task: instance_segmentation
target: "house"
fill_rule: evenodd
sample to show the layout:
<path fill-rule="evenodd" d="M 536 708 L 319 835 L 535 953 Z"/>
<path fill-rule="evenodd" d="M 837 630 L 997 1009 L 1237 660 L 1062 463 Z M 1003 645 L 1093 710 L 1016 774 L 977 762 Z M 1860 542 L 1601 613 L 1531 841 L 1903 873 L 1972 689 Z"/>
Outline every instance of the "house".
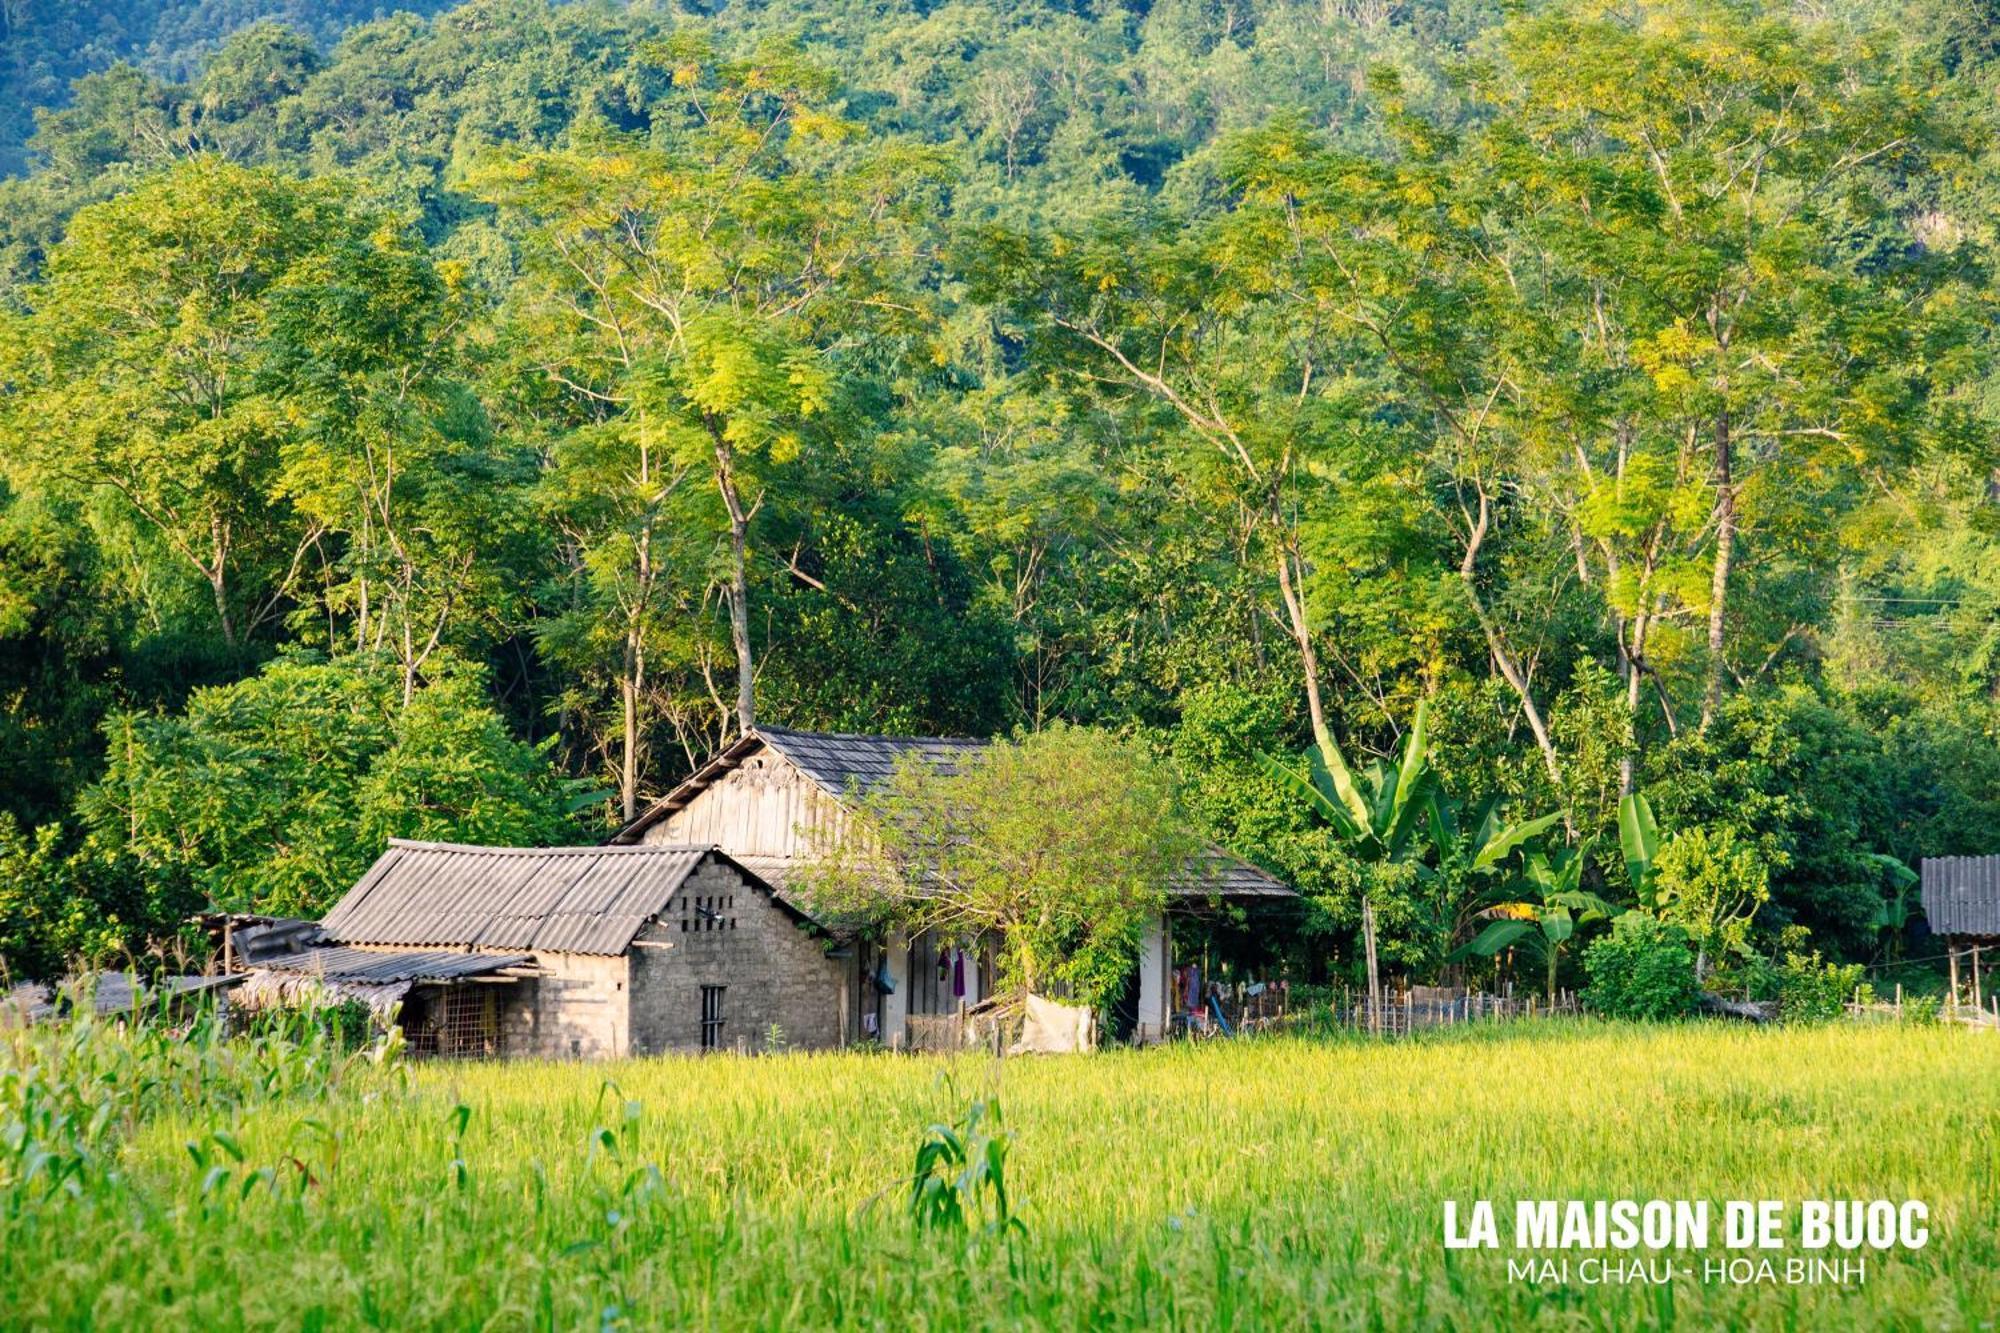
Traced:
<path fill-rule="evenodd" d="M 248 1010 L 309 999 L 354 1001 L 397 1020 L 416 1055 L 602 1057 L 783 1045 L 819 1049 L 872 1040 L 903 1047 L 926 1021 L 940 1022 L 993 992 L 995 941 L 892 937 L 879 942 L 816 920 L 798 899 L 800 871 L 832 839 L 858 831 L 856 799 L 885 781 L 906 753 L 947 768 L 978 752 L 980 741 L 816 734 L 768 728 L 744 737 L 662 798 L 605 846 L 556 848 L 484 847 L 396 840 L 320 923 L 235 916 L 205 921 L 233 966 L 248 974 L 231 1003 Z M 1166 1034 L 1173 1013 L 1173 924 L 1222 902 L 1291 904 L 1293 890 L 1247 863 L 1215 850 L 1149 928 L 1139 968 L 1131 1035 L 1146 1041 Z"/>
<path fill-rule="evenodd" d="M 1960 961 L 1970 963 L 1970 999 L 1974 1008 L 1981 1008 L 1986 998 L 1981 983 L 1981 951 L 2000 945 L 2000 855 L 1925 858 L 1920 864 L 1921 900 L 1931 933 L 1945 939 L 1949 962 L 1950 990 L 1954 1005 L 1961 1000 Z"/>
<path fill-rule="evenodd" d="M 815 733 L 764 726 L 744 736 L 660 799 L 612 839 L 621 846 L 715 845 L 769 886 L 781 900 L 795 884 L 802 868 L 831 842 L 851 836 L 856 824 L 855 801 L 883 784 L 907 755 L 948 770 L 980 751 L 986 741 Z M 947 1015 L 989 993 L 993 984 L 992 941 L 948 941 L 922 935 L 875 944 L 860 940 L 840 998 L 850 1040 L 873 1036 L 894 1047 L 907 1043 L 913 1019 Z M 1216 849 L 1205 867 L 1176 886 L 1170 907 L 1148 927 L 1138 970 L 1131 1034 L 1139 1042 L 1166 1035 L 1174 1012 L 1173 922 L 1223 901 L 1247 905 L 1293 904 L 1297 896 L 1290 887 L 1236 857 Z"/>
<path fill-rule="evenodd" d="M 291 1002 L 305 995 L 363 1003 L 379 1013 L 394 1012 L 416 1054 L 614 1057 L 684 1050 L 753 1049 L 773 1040 L 812 1048 L 839 1045 L 848 1026 L 838 1000 L 854 967 L 853 956 L 737 859 L 708 846 L 486 847 L 396 840 L 316 928 L 292 921 L 236 930 L 233 945 L 249 975 L 233 1002 L 248 1009 Z"/>

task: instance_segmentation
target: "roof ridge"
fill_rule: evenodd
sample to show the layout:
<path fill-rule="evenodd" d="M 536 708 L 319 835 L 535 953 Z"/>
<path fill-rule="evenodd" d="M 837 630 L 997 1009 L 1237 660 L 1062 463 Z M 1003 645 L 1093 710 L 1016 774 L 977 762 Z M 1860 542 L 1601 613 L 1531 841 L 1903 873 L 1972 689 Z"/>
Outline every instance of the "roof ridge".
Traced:
<path fill-rule="evenodd" d="M 753 735 L 774 735 L 845 741 L 874 742 L 935 743 L 953 745 L 989 745 L 994 742 L 992 737 L 901 735 L 882 733 L 859 733 L 816 731 L 759 724 L 751 730 Z"/>
<path fill-rule="evenodd" d="M 391 837 L 387 846 L 409 850 L 463 852 L 502 856 L 601 855 L 606 854 L 720 852 L 722 847 L 712 843 L 688 844 L 574 845 L 550 847 L 516 847 L 420 840 Z"/>

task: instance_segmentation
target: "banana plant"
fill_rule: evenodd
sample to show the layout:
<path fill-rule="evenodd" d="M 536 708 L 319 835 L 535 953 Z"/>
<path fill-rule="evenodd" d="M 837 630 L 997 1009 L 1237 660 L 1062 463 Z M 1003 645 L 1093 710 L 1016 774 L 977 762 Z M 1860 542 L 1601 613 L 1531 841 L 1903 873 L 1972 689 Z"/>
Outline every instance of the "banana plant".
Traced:
<path fill-rule="evenodd" d="M 1642 794 L 1631 793 L 1621 797 L 1618 814 L 1619 837 L 1631 887 L 1640 906 L 1651 912 L 1658 910 L 1654 876 L 1661 844 L 1659 829 L 1647 800 Z"/>
<path fill-rule="evenodd" d="M 1304 773 L 1267 754 L 1261 757 L 1268 773 L 1329 825 L 1357 861 L 1398 862 L 1420 858 L 1424 850 L 1417 839 L 1438 784 L 1428 761 L 1428 701 L 1421 701 L 1396 763 L 1375 762 L 1357 777 L 1331 739 L 1309 753 Z M 1379 1012 L 1381 996 L 1372 899 L 1365 892 L 1362 899 L 1362 926 L 1371 1005 Z"/>
<path fill-rule="evenodd" d="M 1527 854 L 1523 881 L 1510 887 L 1523 890 L 1519 898 L 1488 902 L 1478 914 L 1490 921 L 1478 937 L 1451 956 L 1456 960 L 1469 956 L 1492 957 L 1511 947 L 1523 946 L 1539 954 L 1545 966 L 1547 997 L 1553 1004 L 1562 952 L 1581 924 L 1610 917 L 1615 909 L 1602 898 L 1580 887 L 1589 849 L 1588 843 L 1576 848 L 1560 847 L 1552 853 L 1537 848 Z"/>
<path fill-rule="evenodd" d="M 1870 924 L 1883 938 L 1883 953 L 1887 958 L 1900 957 L 1905 930 L 1916 913 L 1910 900 L 1912 891 L 1919 883 L 1920 876 L 1899 858 L 1881 853 L 1865 853 L 1862 858 L 1882 871 L 1889 884 L 1882 899 L 1877 902 Z"/>
<path fill-rule="evenodd" d="M 1423 854 L 1419 837 L 1438 784 L 1428 761 L 1427 719 L 1428 701 L 1420 702 L 1396 763 L 1377 761 L 1356 775 L 1336 745 L 1310 751 L 1304 772 L 1267 754 L 1261 757 L 1266 771 L 1327 823 L 1357 860 L 1395 863 Z"/>
<path fill-rule="evenodd" d="M 1477 817 L 1468 825 L 1459 819 L 1457 803 L 1440 793 L 1433 793 L 1427 810 L 1429 838 L 1438 851 L 1440 862 L 1454 862 L 1473 874 L 1489 874 L 1499 871 L 1513 852 L 1549 830 L 1561 819 L 1560 812 L 1512 824 L 1501 822 L 1499 801 L 1488 800 L 1474 807 Z"/>

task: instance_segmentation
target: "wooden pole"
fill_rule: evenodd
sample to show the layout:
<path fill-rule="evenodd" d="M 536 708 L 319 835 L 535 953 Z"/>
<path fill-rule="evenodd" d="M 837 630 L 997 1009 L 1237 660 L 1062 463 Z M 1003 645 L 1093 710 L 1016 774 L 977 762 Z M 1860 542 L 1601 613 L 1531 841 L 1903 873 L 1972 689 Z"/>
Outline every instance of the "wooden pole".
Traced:
<path fill-rule="evenodd" d="M 1959 999 L 1958 952 L 1956 947 L 1948 944 L 1949 998 L 1948 1008 L 1955 1015 Z"/>
<path fill-rule="evenodd" d="M 1983 1009 L 1984 1005 L 1981 991 L 1980 968 L 1980 948 L 1977 944 L 1972 947 L 1971 966 L 1971 973 L 1973 1000 L 1974 1009 Z"/>
<path fill-rule="evenodd" d="M 1377 956 L 1375 923 L 1371 900 L 1364 896 L 1363 909 L 1363 920 L 1372 1030 L 1379 1036 L 1381 997 Z"/>

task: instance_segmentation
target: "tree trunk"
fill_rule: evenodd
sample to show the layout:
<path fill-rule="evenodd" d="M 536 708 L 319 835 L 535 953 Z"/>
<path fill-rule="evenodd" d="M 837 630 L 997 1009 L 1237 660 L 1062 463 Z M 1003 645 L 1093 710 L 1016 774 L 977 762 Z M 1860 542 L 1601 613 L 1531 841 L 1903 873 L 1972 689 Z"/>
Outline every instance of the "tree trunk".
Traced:
<path fill-rule="evenodd" d="M 1726 408 L 1718 413 L 1715 428 L 1715 455 L 1714 476 L 1716 491 L 1717 542 L 1714 560 L 1708 628 L 1708 676 L 1700 727 L 1706 731 L 1721 703 L 1725 670 L 1724 648 L 1727 605 L 1736 533 L 1736 499 L 1732 471 L 1732 442 L 1730 417 Z"/>
<path fill-rule="evenodd" d="M 638 697 L 639 693 L 636 630 L 628 630 L 625 651 L 624 669 L 620 680 L 623 726 L 620 783 L 620 792 L 623 821 L 628 826 L 637 816 Z"/>
<path fill-rule="evenodd" d="M 742 734 L 747 735 L 755 728 L 753 658 L 750 638 L 747 575 L 747 527 L 749 515 L 742 503 L 733 470 L 733 453 L 723 441 L 719 429 L 711 422 L 710 430 L 715 442 L 717 484 L 730 518 L 730 581 L 726 599 L 730 613 L 732 641 L 737 661 L 737 721 Z"/>
<path fill-rule="evenodd" d="M 1490 524 L 1490 502 L 1483 486 L 1479 489 L 1477 514 L 1468 533 L 1459 571 L 1461 582 L 1495 664 L 1516 695 L 1540 751 L 1557 799 L 1563 800 L 1563 781 L 1559 756 L 1525 676 L 1514 661 L 1504 639 L 1478 593 L 1476 585 L 1476 561 Z M 1565 812 L 1565 826 L 1570 826 Z"/>
<path fill-rule="evenodd" d="M 1626 674 L 1626 700 L 1630 724 L 1633 729 L 1632 740 L 1620 760 L 1620 796 L 1631 795 L 1636 788 L 1636 765 L 1638 757 L 1638 712 L 1645 672 L 1644 663 L 1645 642 L 1648 628 L 1648 616 L 1643 608 L 1629 621 L 1630 633 L 1629 642 L 1621 635 L 1620 652 Z"/>
<path fill-rule="evenodd" d="M 747 736 L 755 727 L 753 687 L 754 676 L 749 627 L 746 543 L 746 522 L 733 516 L 731 527 L 731 588 L 729 598 L 733 647 L 737 658 L 737 717 L 741 732 Z"/>
<path fill-rule="evenodd" d="M 1375 923 L 1371 898 L 1364 896 L 1362 907 L 1369 999 L 1371 1030 L 1379 1035 L 1381 995 L 1378 966 Z"/>
<path fill-rule="evenodd" d="M 1294 574 L 1295 542 L 1288 539 L 1278 543 L 1278 576 L 1280 589 L 1290 628 L 1300 653 L 1310 721 L 1315 743 L 1328 767 L 1335 770 L 1344 766 L 1326 720 L 1318 670 L 1316 651 L 1303 603 L 1303 593 Z"/>
<path fill-rule="evenodd" d="M 227 598 L 225 578 L 219 565 L 209 576 L 209 580 L 222 634 L 226 645 L 233 649 L 236 645 L 236 638 Z"/>

